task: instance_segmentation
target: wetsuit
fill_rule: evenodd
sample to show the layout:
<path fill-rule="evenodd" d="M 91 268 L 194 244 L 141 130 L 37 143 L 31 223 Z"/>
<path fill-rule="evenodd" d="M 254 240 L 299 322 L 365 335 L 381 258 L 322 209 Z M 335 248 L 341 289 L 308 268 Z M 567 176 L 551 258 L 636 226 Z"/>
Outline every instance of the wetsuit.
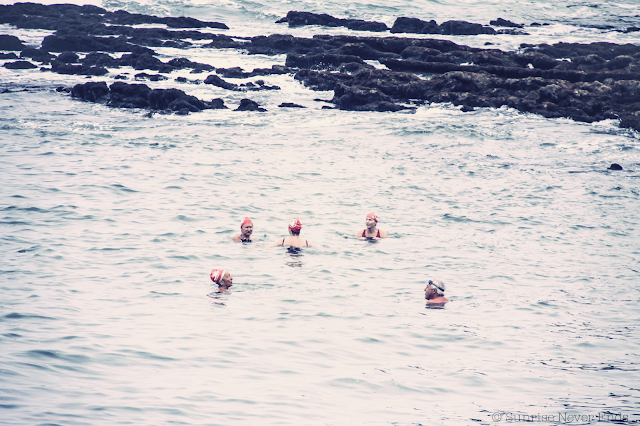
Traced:
<path fill-rule="evenodd" d="M 380 231 L 378 228 L 376 238 L 381 238 L 380 235 Z M 364 230 L 363 231 L 362 237 L 368 238 L 366 236 L 366 229 Z"/>

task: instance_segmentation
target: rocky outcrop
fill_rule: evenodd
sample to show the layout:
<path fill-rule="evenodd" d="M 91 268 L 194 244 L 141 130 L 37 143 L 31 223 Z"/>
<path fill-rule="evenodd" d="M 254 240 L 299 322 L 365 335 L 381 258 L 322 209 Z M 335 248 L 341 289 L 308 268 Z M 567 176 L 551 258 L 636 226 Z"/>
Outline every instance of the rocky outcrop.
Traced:
<path fill-rule="evenodd" d="M 22 43 L 18 37 L 9 35 L 0 35 L 0 50 L 19 51 L 23 50 L 26 46 Z"/>
<path fill-rule="evenodd" d="M 17 61 L 13 62 L 7 62 L 2 66 L 8 69 L 29 69 L 38 68 L 38 66 L 28 61 Z"/>
<path fill-rule="evenodd" d="M 390 30 L 391 33 L 406 33 L 429 34 L 460 35 L 497 34 L 494 29 L 477 23 L 471 23 L 464 21 L 455 20 L 447 21 L 439 25 L 435 20 L 428 21 L 424 21 L 417 18 L 403 17 L 398 17 Z"/>
<path fill-rule="evenodd" d="M 286 17 L 275 22 L 278 23 L 287 23 L 291 27 L 310 25 L 317 25 L 331 27 L 346 27 L 353 30 L 362 31 L 384 32 L 389 29 L 386 24 L 379 22 L 354 19 L 340 19 L 327 14 L 318 14 L 309 12 L 295 11 L 289 11 Z"/>
<path fill-rule="evenodd" d="M 168 78 L 162 75 L 178 69 L 191 69 L 195 73 L 215 71 L 203 82 L 234 91 L 277 90 L 278 86 L 268 86 L 262 80 L 237 84 L 222 79 L 243 79 L 256 76 L 292 73 L 299 82 L 315 90 L 329 90 L 335 92 L 331 101 L 337 108 L 349 110 L 394 111 L 410 108 L 411 104 L 429 102 L 450 102 L 467 111 L 480 107 L 506 106 L 548 117 L 567 117 L 586 122 L 612 118 L 618 118 L 622 126 L 640 130 L 640 45 L 603 43 L 581 44 L 568 43 L 546 44 L 523 44 L 518 52 L 473 48 L 445 40 L 401 37 L 370 37 L 317 35 L 309 39 L 280 34 L 252 37 L 237 37 L 194 30 L 205 27 L 222 28 L 211 23 L 184 18 L 161 18 L 118 11 L 111 13 L 94 6 L 55 5 L 46 6 L 29 3 L 20 3 L 12 6 L 0 6 L 0 21 L 25 28 L 40 28 L 56 30 L 54 34 L 45 38 L 39 49 L 25 47 L 19 39 L 11 36 L 0 36 L 0 48 L 21 50 L 21 57 L 51 65 L 50 70 L 63 74 L 104 75 L 110 69 L 128 66 L 140 71 L 154 71 L 158 73 L 138 72 L 135 79 L 158 80 Z M 153 92 L 147 85 L 129 85 L 119 82 L 108 87 L 101 83 L 74 88 L 74 97 L 126 108 L 150 108 L 185 113 L 214 107 L 212 103 L 197 100 L 176 89 L 166 92 Z M 239 68 L 215 69 L 212 65 L 196 63 L 181 57 L 163 63 L 150 47 L 171 45 L 178 47 L 190 45 L 190 40 L 206 40 L 205 48 L 234 48 L 250 54 L 286 55 L 286 64 L 248 71 Z M 463 21 L 448 21 L 441 24 L 412 18 L 398 18 L 390 31 L 429 34 L 493 34 L 492 28 Z M 327 15 L 290 12 L 286 22 L 292 24 L 343 25 L 344 21 Z M 131 28 L 134 23 L 162 23 L 171 28 L 191 28 L 184 30 L 172 30 L 164 28 Z M 491 24 L 518 31 L 521 25 L 499 18 Z M 32 62 L 19 61 L 5 63 L 6 68 L 38 68 Z M 248 100 L 240 104 L 239 110 L 259 110 L 260 106 Z M 182 82 L 200 83 L 183 78 Z M 6 54 L 5 59 L 17 59 Z"/>
<path fill-rule="evenodd" d="M 75 85 L 71 91 L 71 96 L 87 101 L 104 103 L 109 106 L 124 108 L 144 108 L 156 111 L 163 111 L 174 112 L 182 114 L 210 109 L 220 109 L 226 107 L 221 99 L 215 99 L 209 102 L 200 100 L 177 89 L 152 89 L 144 84 L 129 84 L 122 82 L 116 82 L 109 86 L 104 82 L 90 82 Z"/>
<path fill-rule="evenodd" d="M 243 100 L 242 98 L 240 105 L 233 111 L 253 111 L 266 112 L 267 110 L 259 106 L 259 104 L 249 99 L 244 98 Z"/>

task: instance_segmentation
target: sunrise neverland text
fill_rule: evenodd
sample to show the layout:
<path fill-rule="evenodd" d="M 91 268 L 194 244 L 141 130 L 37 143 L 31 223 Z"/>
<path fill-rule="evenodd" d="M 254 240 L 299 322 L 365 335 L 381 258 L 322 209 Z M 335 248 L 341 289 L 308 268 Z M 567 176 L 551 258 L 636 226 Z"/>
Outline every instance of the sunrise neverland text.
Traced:
<path fill-rule="evenodd" d="M 527 414 L 504 412 L 496 412 L 491 415 L 493 421 L 498 422 L 502 421 L 507 422 L 554 422 L 561 423 L 606 422 L 618 421 L 625 422 L 629 422 L 629 417 L 620 413 L 576 414 L 572 414 L 565 412 L 559 412 L 555 414 Z"/>

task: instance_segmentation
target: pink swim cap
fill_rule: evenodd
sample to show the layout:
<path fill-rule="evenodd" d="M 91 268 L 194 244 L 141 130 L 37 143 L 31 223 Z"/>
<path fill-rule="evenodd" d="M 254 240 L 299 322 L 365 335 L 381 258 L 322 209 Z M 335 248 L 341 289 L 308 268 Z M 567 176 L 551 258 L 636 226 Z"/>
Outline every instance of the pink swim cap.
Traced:
<path fill-rule="evenodd" d="M 215 269 L 211 271 L 210 277 L 211 279 L 214 283 L 219 284 L 222 279 L 227 271 L 225 270 L 219 269 Z"/>
<path fill-rule="evenodd" d="M 299 233 L 301 229 L 302 225 L 298 218 L 293 218 L 288 225 L 290 230 L 294 232 Z"/>
<path fill-rule="evenodd" d="M 374 213 L 376 212 L 370 212 L 366 217 L 366 218 L 370 218 L 374 220 L 377 224 L 378 222 L 378 216 Z"/>
<path fill-rule="evenodd" d="M 245 217 L 242 223 L 241 224 L 241 229 L 245 224 L 249 223 L 247 224 L 253 224 L 253 223 L 249 217 Z"/>

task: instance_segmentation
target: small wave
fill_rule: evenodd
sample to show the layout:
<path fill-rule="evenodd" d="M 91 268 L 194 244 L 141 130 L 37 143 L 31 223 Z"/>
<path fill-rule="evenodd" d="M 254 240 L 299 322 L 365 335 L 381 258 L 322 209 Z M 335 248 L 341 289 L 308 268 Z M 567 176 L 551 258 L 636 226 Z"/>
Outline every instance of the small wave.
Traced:
<path fill-rule="evenodd" d="M 55 320 L 55 318 L 37 315 L 22 314 L 14 312 L 6 315 L 1 318 L 12 319 L 40 319 Z"/>

